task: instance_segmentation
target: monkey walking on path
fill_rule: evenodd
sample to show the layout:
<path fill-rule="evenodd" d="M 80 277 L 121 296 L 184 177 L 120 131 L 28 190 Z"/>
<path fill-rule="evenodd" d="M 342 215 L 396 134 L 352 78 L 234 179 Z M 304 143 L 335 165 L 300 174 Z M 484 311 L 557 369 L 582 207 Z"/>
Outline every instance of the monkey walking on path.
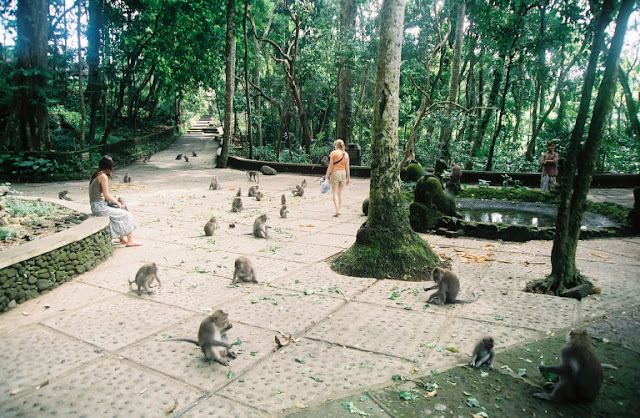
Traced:
<path fill-rule="evenodd" d="M 201 322 L 198 333 L 198 340 L 186 338 L 173 338 L 162 341 L 180 341 L 193 343 L 201 348 L 207 361 L 215 361 L 225 366 L 229 366 L 229 362 L 223 358 L 226 355 L 234 360 L 238 356 L 232 349 L 232 345 L 228 343 L 227 331 L 233 327 L 228 318 L 228 314 L 222 310 L 218 310 L 210 316 L 206 318 Z"/>
<path fill-rule="evenodd" d="M 129 282 L 130 288 L 134 283 L 138 286 L 137 292 L 140 297 L 141 295 L 141 288 L 144 288 L 149 295 L 153 292 L 150 289 L 152 283 L 154 279 L 158 282 L 158 287 L 160 287 L 161 283 L 158 277 L 157 272 L 157 267 L 156 263 L 149 263 L 142 266 L 137 272 L 134 280 Z"/>

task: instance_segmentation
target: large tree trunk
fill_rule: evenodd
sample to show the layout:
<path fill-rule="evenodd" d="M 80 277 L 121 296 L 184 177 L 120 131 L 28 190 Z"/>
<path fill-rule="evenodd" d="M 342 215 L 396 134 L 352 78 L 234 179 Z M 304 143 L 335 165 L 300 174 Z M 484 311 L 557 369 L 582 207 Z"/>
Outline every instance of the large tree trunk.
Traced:
<path fill-rule="evenodd" d="M 88 79 L 87 86 L 87 93 L 89 105 L 89 131 L 87 137 L 87 142 L 91 145 L 94 141 L 98 124 L 97 117 L 97 111 L 100 105 L 102 89 L 99 72 L 101 31 L 102 27 L 102 14 L 103 0 L 89 0 L 88 12 L 89 16 L 87 34 L 88 47 L 87 52 Z"/>
<path fill-rule="evenodd" d="M 84 82 L 82 58 L 81 50 L 82 26 L 81 21 L 83 1 L 78 0 L 77 7 L 77 31 L 78 53 L 78 84 L 79 108 L 81 117 L 80 130 L 80 145 L 81 149 L 85 149 L 85 137 L 86 115 L 86 110 L 84 96 Z"/>
<path fill-rule="evenodd" d="M 636 104 L 633 98 L 631 90 L 628 81 L 627 76 L 620 67 L 618 71 L 618 76 L 622 87 L 626 103 L 628 117 L 633 130 L 636 136 L 637 140 L 640 140 L 640 122 L 637 115 L 638 109 Z"/>
<path fill-rule="evenodd" d="M 356 0 L 340 0 L 340 32 L 339 39 L 341 40 L 340 47 L 338 70 L 338 81 L 336 127 L 335 135 L 337 139 L 343 139 L 346 144 L 352 143 L 353 128 L 353 54 L 349 47 L 350 43 L 354 36 L 356 9 Z"/>
<path fill-rule="evenodd" d="M 388 276 L 407 280 L 423 280 L 428 278 L 430 271 L 439 261 L 427 242 L 411 230 L 401 195 L 397 156 L 399 146 L 398 142 L 399 82 L 402 40 L 403 36 L 404 0 L 385 0 L 380 11 L 380 33 L 376 73 L 372 131 L 371 157 L 370 198 L 368 219 L 358 232 L 355 244 L 337 259 L 332 266 L 341 273 L 354 276 L 384 278 Z"/>
<path fill-rule="evenodd" d="M 466 4 L 464 0 L 458 6 L 455 34 L 454 53 L 451 69 L 451 73 L 447 111 L 447 117 L 441 130 L 440 135 L 440 142 L 441 156 L 445 161 L 449 161 L 450 157 L 449 143 L 451 139 L 452 131 L 452 117 L 455 107 L 456 100 L 460 83 L 460 67 L 461 51 L 464 34 L 464 23 L 466 12 Z"/>
<path fill-rule="evenodd" d="M 505 113 L 505 109 L 507 94 L 509 90 L 511 67 L 512 69 L 512 62 L 515 52 L 510 55 L 509 62 L 507 68 L 507 72 L 504 85 L 503 92 L 501 100 L 501 105 L 498 117 L 497 125 L 491 141 L 487 163 L 484 171 L 491 171 L 492 169 L 493 160 L 497 139 L 501 132 L 504 128 L 503 123 L 503 118 Z"/>
<path fill-rule="evenodd" d="M 50 148 L 49 120 L 46 98 L 47 76 L 48 8 L 48 2 L 44 0 L 19 0 L 16 13 L 17 29 L 17 74 L 15 78 L 17 90 L 17 103 L 16 110 L 19 123 L 19 133 L 21 149 L 26 150 L 45 150 Z"/>
<path fill-rule="evenodd" d="M 546 40 L 545 9 L 546 5 L 541 3 L 538 7 L 540 15 L 540 24 L 538 28 L 538 43 L 537 47 L 538 65 L 537 77 L 535 83 L 535 87 L 534 101 L 532 105 L 531 128 L 532 133 L 525 154 L 526 161 L 532 161 L 535 154 L 537 136 L 540 130 L 538 126 L 538 117 L 545 105 L 546 81 L 547 68 L 546 63 Z M 544 123 L 544 119 L 539 122 L 542 126 Z"/>
<path fill-rule="evenodd" d="M 527 288 L 541 290 L 558 294 L 567 288 L 586 282 L 585 278 L 577 271 L 575 260 L 581 224 L 586 205 L 586 199 L 600 149 L 604 127 L 612 106 L 612 98 L 615 88 L 619 58 L 626 32 L 628 19 L 635 0 L 623 0 L 616 22 L 616 28 L 606 60 L 604 73 L 593 110 L 586 141 L 581 148 L 580 143 L 584 129 L 592 89 L 594 82 L 598 56 L 604 44 L 604 34 L 612 8 L 611 0 L 605 0 L 596 26 L 592 50 L 585 78 L 579 112 L 572 136 L 562 179 L 561 200 L 556 221 L 556 231 L 551 257 L 552 271 L 546 281 L 530 283 Z"/>
<path fill-rule="evenodd" d="M 223 128 L 224 130 L 222 148 L 222 152 L 216 161 L 216 167 L 221 168 L 226 168 L 229 154 L 230 141 L 232 132 L 233 104 L 234 89 L 235 59 L 236 48 L 235 41 L 235 24 L 234 20 L 235 10 L 235 0 L 227 0 L 227 23 L 225 53 L 226 57 L 225 74 L 225 114 Z"/>
<path fill-rule="evenodd" d="M 251 104 L 249 88 L 248 69 L 249 64 L 248 61 L 248 48 L 247 25 L 247 17 L 249 0 L 244 0 L 244 9 L 242 25 L 243 25 L 244 47 L 244 82 L 246 106 L 247 128 L 247 137 L 249 145 L 249 158 L 253 160 L 253 142 L 252 127 Z"/>

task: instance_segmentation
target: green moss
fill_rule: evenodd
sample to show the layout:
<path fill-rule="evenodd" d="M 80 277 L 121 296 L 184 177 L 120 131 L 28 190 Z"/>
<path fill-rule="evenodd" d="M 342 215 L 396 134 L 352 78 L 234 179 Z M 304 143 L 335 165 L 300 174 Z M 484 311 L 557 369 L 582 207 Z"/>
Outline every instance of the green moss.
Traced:
<path fill-rule="evenodd" d="M 423 176 L 426 172 L 422 166 L 420 164 L 416 163 L 412 163 L 407 166 L 405 177 L 404 181 L 416 181 Z"/>
<path fill-rule="evenodd" d="M 332 264 L 332 268 L 341 274 L 358 277 L 371 277 L 379 279 L 384 279 L 390 276 L 396 279 L 411 281 L 420 281 L 429 279 L 432 268 L 440 264 L 440 260 L 427 242 L 409 228 L 403 228 L 391 230 L 370 228 L 365 225 L 358 231 L 356 243 L 336 259 Z"/>
<path fill-rule="evenodd" d="M 440 182 L 436 177 L 423 177 L 417 182 L 414 194 L 415 196 L 415 202 L 423 203 L 428 208 L 433 208 L 447 215 L 455 215 L 455 204 L 452 199 L 445 195 Z"/>

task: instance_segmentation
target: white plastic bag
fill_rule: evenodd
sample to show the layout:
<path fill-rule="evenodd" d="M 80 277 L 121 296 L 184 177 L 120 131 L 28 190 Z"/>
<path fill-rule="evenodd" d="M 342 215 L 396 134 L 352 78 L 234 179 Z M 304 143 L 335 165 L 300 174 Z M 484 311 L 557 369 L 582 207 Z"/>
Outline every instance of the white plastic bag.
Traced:
<path fill-rule="evenodd" d="M 329 192 L 330 188 L 330 184 L 328 180 L 326 179 L 321 183 L 320 188 L 320 192 L 323 194 L 325 194 Z"/>

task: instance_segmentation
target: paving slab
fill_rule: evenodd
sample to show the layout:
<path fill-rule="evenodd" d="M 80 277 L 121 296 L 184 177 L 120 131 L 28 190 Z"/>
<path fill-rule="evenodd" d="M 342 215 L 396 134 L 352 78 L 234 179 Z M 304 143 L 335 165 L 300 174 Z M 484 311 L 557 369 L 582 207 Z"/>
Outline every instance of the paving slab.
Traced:
<path fill-rule="evenodd" d="M 220 391 L 220 395 L 237 400 L 254 407 L 263 409 L 273 414 L 280 414 L 285 411 L 294 409 L 298 406 L 312 406 L 346 393 L 352 393 L 365 388 L 392 381 L 390 377 L 396 374 L 407 374 L 413 364 L 405 360 L 348 348 L 303 338 L 297 342 L 285 347 L 261 363 L 261 367 L 255 368 L 243 375 L 243 381 L 237 380 Z"/>

